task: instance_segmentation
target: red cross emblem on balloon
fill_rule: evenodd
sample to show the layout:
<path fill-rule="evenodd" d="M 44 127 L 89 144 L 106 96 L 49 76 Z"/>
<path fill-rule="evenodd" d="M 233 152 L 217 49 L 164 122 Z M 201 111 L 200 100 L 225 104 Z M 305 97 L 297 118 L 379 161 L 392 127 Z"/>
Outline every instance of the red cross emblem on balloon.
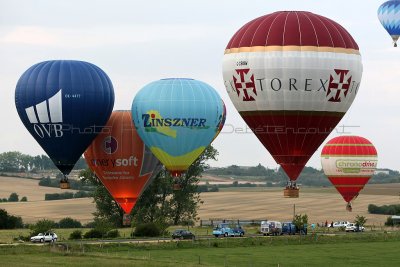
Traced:
<path fill-rule="evenodd" d="M 238 76 L 233 75 L 234 84 L 238 97 L 243 96 L 243 101 L 255 101 L 255 96 L 257 96 L 257 93 L 254 81 L 254 75 L 249 73 L 250 69 L 236 69 L 236 74 L 237 72 Z"/>
<path fill-rule="evenodd" d="M 329 86 L 328 88 L 327 97 L 331 96 L 329 95 L 334 95 L 330 97 L 328 101 L 333 102 L 341 102 L 341 93 L 343 92 L 344 97 L 346 97 L 349 90 L 350 84 L 351 84 L 352 76 L 348 77 L 346 76 L 349 72 L 349 70 L 345 70 L 335 69 L 335 77 L 331 75 L 330 76 Z"/>

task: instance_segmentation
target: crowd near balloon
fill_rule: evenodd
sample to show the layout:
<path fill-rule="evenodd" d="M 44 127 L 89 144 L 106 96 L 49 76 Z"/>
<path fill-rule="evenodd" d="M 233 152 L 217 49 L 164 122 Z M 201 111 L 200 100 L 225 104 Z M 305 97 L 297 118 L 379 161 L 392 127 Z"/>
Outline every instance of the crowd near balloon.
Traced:
<path fill-rule="evenodd" d="M 114 101 L 114 90 L 111 80 L 104 71 L 92 63 L 70 60 L 56 60 L 40 62 L 27 69 L 16 83 L 15 102 L 18 113 L 25 127 L 48 155 L 64 176 L 59 186 L 69 188 L 68 175 L 83 153 L 89 167 L 103 184 L 126 214 L 130 213 L 143 192 L 163 167 L 175 178 L 174 190 L 179 190 L 179 179 L 221 132 L 226 116 L 235 112 L 227 110 L 220 94 L 227 94 L 240 115 L 262 144 L 287 175 L 288 179 L 284 192 L 284 197 L 299 198 L 298 177 L 309 160 L 341 120 L 362 88 L 361 83 L 363 69 L 359 46 L 350 33 L 339 23 L 320 15 L 304 11 L 278 11 L 254 19 L 244 25 L 229 39 L 229 32 L 222 62 L 222 78 L 227 92 L 216 90 L 205 82 L 190 78 L 156 77 L 133 96 L 131 110 L 113 111 Z M 321 154 L 322 167 L 327 177 L 347 203 L 347 209 L 351 212 L 351 202 L 360 192 L 373 174 L 377 166 L 377 151 L 370 141 L 360 136 L 339 136 L 326 143 Z M 378 18 L 393 40 L 395 46 L 400 34 L 400 0 L 384 2 L 378 9 Z"/>

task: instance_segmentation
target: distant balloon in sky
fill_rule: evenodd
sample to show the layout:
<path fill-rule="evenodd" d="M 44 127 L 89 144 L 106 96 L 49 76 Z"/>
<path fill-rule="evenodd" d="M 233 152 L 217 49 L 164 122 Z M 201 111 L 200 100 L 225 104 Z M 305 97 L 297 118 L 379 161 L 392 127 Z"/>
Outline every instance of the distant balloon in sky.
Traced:
<path fill-rule="evenodd" d="M 77 161 L 106 123 L 112 111 L 114 103 L 114 92 L 112 84 L 105 72 L 93 64 L 81 61 L 67 60 L 56 60 L 42 62 L 32 66 L 22 74 L 16 86 L 15 97 L 15 102 L 18 113 L 24 125 L 52 160 L 57 167 L 65 176 L 69 174 Z M 67 177 L 64 181 L 68 188 Z"/>
<path fill-rule="evenodd" d="M 241 116 L 275 160 L 284 170 L 290 179 L 284 192 L 287 197 L 298 197 L 298 188 L 295 182 L 307 162 L 349 109 L 359 89 L 362 73 L 362 63 L 358 45 L 347 31 L 339 24 L 325 17 L 305 11 L 282 11 L 266 15 L 255 19 L 246 24 L 235 33 L 227 45 L 223 61 L 223 78 L 229 96 Z"/>
<path fill-rule="evenodd" d="M 379 7 L 378 12 L 378 17 L 381 23 L 386 30 L 392 38 L 394 43 L 394 47 L 397 47 L 397 41 L 400 35 L 400 0 L 392 0 L 384 3 Z"/>
<path fill-rule="evenodd" d="M 322 168 L 325 174 L 347 203 L 346 208 L 350 211 L 352 210 L 351 201 L 357 197 L 359 193 L 364 187 L 374 173 L 377 167 L 377 162 L 378 158 L 376 149 L 370 141 L 365 138 L 357 136 L 341 136 L 332 139 L 324 146 L 321 155 Z"/>
<path fill-rule="evenodd" d="M 203 82 L 191 79 L 177 78 L 164 79 L 150 83 L 140 90 L 135 97 L 132 104 L 132 117 L 138 133 L 145 143 L 173 176 L 177 177 L 187 170 L 191 164 L 195 161 L 211 142 L 215 138 L 223 123 L 224 115 L 224 106 L 222 101 L 215 89 Z"/>
<path fill-rule="evenodd" d="M 139 136 L 133 124 L 130 111 L 114 111 L 102 132 L 95 139 L 85 152 L 85 158 L 88 165 L 107 189 L 111 195 L 124 211 L 127 215 L 131 212 L 142 193 L 161 169 L 161 164 L 157 159 L 145 145 Z"/>

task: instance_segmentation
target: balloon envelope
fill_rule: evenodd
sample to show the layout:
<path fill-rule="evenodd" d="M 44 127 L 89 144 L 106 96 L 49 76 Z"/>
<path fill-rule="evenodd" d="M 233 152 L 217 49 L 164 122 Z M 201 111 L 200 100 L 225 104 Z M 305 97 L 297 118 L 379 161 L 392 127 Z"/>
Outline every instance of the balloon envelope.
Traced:
<path fill-rule="evenodd" d="M 397 46 L 397 41 L 400 35 L 400 1 L 398 0 L 392 0 L 384 3 L 379 7 L 378 12 L 378 18 L 380 21 L 382 25 L 392 38 L 394 42 L 394 45 Z"/>
<path fill-rule="evenodd" d="M 130 111 L 114 111 L 103 130 L 95 139 L 85 152 L 85 159 L 90 168 L 96 175 L 121 207 L 125 213 L 129 214 L 135 205 L 137 200 L 148 185 L 157 174 L 161 168 L 161 164 L 144 144 L 138 135 L 133 123 Z"/>
<path fill-rule="evenodd" d="M 23 73 L 17 84 L 15 94 L 15 102 L 18 113 L 24 125 L 49 156 L 61 172 L 65 175 L 69 174 L 74 165 L 79 158 L 105 124 L 111 114 L 114 102 L 114 93 L 112 84 L 108 76 L 99 67 L 87 62 L 67 60 L 57 60 L 38 63 Z"/>
<path fill-rule="evenodd" d="M 355 198 L 364 187 L 374 173 L 377 166 L 377 151 L 371 142 L 363 137 L 355 136 L 341 136 L 332 139 L 324 146 L 321 155 L 322 168 L 325 174 L 346 202 L 349 202 Z"/>
<path fill-rule="evenodd" d="M 228 94 L 239 113 L 261 142 L 281 166 L 292 181 L 296 180 L 309 159 L 341 119 L 349 108 L 359 89 L 362 72 L 361 58 L 357 44 L 348 32 L 337 23 L 329 19 L 309 12 L 297 11 L 284 11 L 270 14 L 254 19 L 238 30 L 227 45 L 223 61 L 223 77 Z"/>
<path fill-rule="evenodd" d="M 212 141 L 216 135 L 220 127 L 224 117 L 223 113 L 224 111 L 223 103 L 217 92 L 210 86 L 203 82 L 191 79 L 173 78 L 171 79 L 164 79 L 150 83 L 141 89 L 135 97 L 132 104 L 132 114 L 133 120 L 139 134 L 146 145 L 149 146 L 154 155 L 161 161 L 172 175 L 177 176 L 188 169 L 189 167 L 198 157 Z"/>

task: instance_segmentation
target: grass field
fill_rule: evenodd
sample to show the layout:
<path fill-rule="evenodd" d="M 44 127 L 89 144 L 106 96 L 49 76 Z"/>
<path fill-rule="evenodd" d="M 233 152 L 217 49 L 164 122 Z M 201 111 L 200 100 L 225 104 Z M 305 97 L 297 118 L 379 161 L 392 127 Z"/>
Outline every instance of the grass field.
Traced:
<path fill-rule="evenodd" d="M 289 199 L 283 198 L 282 188 L 267 188 L 263 187 L 251 188 L 226 188 L 218 192 L 200 194 L 203 201 L 198 212 L 198 218 L 206 220 L 211 218 L 224 219 L 267 219 L 284 221 L 292 218 L 295 204 L 295 213 L 308 214 L 310 223 L 321 223 L 326 221 L 346 220 L 353 221 L 356 215 L 362 215 L 368 218 L 367 224 L 376 226 L 383 225 L 386 220 L 387 215 L 376 215 L 368 214 L 367 208 L 369 204 L 383 205 L 399 203 L 400 184 L 385 184 L 381 185 L 367 185 L 353 204 L 353 212 L 346 212 L 344 201 L 334 188 L 301 188 L 299 199 Z M 65 217 L 72 217 L 84 223 L 92 220 L 95 209 L 92 199 L 88 198 L 51 201 L 44 201 L 44 194 L 65 192 L 60 189 L 38 186 L 35 180 L 5 177 L 0 177 L 0 198 L 8 197 L 10 193 L 16 192 L 21 196 L 28 196 L 28 202 L 6 203 L 0 203 L 0 207 L 15 215 L 21 216 L 25 222 L 34 222 L 43 218 L 51 219 L 57 221 Z"/>
<path fill-rule="evenodd" d="M 398 266 L 398 248 L 400 244 L 400 236 L 396 234 L 355 234 L 351 237 L 335 236 L 317 237 L 313 236 L 303 237 L 275 237 L 214 239 L 197 241 L 187 241 L 152 243 L 86 244 L 75 243 L 62 246 L 35 245 L 0 246 L 0 255 L 2 263 L 7 263 L 7 266 L 132 266 L 267 266 L 380 266 Z"/>

